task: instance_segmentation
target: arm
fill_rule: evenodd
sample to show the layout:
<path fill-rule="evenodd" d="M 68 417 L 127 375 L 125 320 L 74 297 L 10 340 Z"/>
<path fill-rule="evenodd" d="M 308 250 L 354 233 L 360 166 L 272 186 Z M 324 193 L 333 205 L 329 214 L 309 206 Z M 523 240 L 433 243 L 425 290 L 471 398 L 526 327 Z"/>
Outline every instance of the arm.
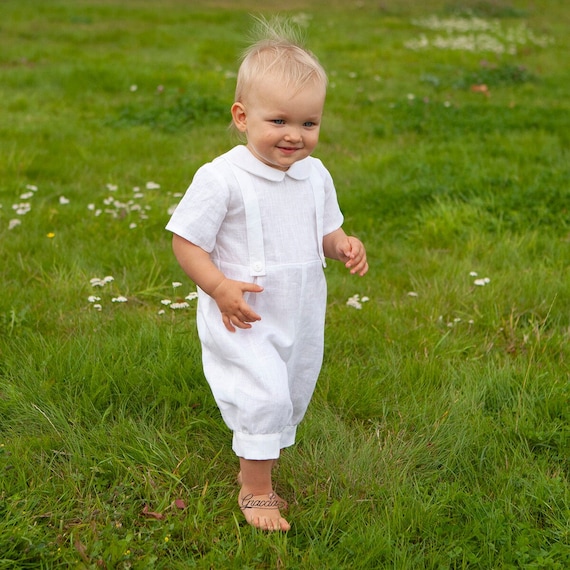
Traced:
<path fill-rule="evenodd" d="M 345 266 L 349 269 L 351 274 L 357 274 L 362 277 L 368 270 L 368 265 L 364 246 L 360 240 L 353 236 L 347 236 L 343 229 L 340 228 L 324 236 L 323 241 L 323 247 L 325 256 L 329 258 L 344 262 Z"/>
<path fill-rule="evenodd" d="M 228 279 L 212 262 L 208 253 L 201 248 L 178 235 L 174 234 L 172 243 L 174 254 L 181 267 L 192 281 L 215 300 L 221 313 L 223 322 L 228 331 L 235 332 L 235 327 L 243 329 L 252 328 L 250 323 L 261 319 L 244 300 L 243 293 L 248 292 L 258 293 L 264 290 L 259 285 Z"/>

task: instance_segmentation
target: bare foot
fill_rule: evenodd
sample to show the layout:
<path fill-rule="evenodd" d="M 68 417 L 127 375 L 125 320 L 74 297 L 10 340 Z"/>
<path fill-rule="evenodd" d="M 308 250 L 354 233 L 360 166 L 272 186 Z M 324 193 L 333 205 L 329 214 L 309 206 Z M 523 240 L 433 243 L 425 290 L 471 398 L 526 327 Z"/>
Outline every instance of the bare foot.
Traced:
<path fill-rule="evenodd" d="M 276 493 L 272 491 L 272 496 L 273 496 L 275 500 L 279 502 L 279 508 L 283 510 L 287 510 L 288 508 L 288 502 L 282 498 Z M 237 482 L 240 487 L 243 485 L 241 471 L 240 471 L 237 476 Z"/>
<path fill-rule="evenodd" d="M 253 526 L 262 530 L 271 531 L 287 531 L 291 528 L 289 523 L 282 517 L 279 509 L 283 507 L 283 503 L 275 493 L 255 495 L 245 492 L 242 487 L 239 496 L 239 505 L 248 523 Z"/>

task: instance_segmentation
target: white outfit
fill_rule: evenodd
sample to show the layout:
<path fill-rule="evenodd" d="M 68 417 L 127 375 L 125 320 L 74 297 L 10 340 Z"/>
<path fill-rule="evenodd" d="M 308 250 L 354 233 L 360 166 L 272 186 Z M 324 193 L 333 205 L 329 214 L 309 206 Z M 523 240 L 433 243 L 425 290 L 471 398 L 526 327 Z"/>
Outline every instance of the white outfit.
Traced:
<path fill-rule="evenodd" d="M 201 343 L 204 372 L 225 422 L 233 432 L 233 449 L 239 457 L 256 460 L 278 458 L 280 449 L 294 444 L 296 428 L 304 415 L 310 400 L 322 365 L 326 295 L 324 272 L 323 236 L 339 228 L 343 221 L 331 176 L 318 159 L 309 157 L 292 165 L 286 172 L 264 165 L 244 146 L 238 146 L 199 169 L 168 224 L 167 229 L 209 252 L 214 264 L 230 279 L 260 284 L 265 289 L 260 293 L 246 293 L 245 300 L 261 318 L 251 329 L 238 329 L 233 333 L 226 331 L 216 302 L 199 288 L 197 323 Z"/>

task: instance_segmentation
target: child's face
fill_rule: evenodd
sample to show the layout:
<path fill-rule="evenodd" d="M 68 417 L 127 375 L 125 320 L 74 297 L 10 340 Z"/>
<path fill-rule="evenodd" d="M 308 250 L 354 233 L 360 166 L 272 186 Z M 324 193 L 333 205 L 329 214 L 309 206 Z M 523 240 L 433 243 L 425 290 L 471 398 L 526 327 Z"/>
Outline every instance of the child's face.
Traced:
<path fill-rule="evenodd" d="M 265 164 L 281 170 L 286 170 L 294 163 L 309 156 L 317 145 L 326 91 L 324 85 L 310 83 L 299 91 L 292 88 L 285 88 L 276 81 L 267 80 L 261 85 L 252 86 L 243 102 L 236 102 L 232 107 L 232 115 L 236 127 L 247 135 L 247 146 L 254 155 Z"/>

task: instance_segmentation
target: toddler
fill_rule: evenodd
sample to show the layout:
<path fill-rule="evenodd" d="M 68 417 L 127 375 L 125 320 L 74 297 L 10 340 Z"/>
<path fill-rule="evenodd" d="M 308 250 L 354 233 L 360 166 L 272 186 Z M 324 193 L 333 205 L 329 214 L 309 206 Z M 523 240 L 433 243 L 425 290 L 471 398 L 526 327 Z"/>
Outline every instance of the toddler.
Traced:
<path fill-rule="evenodd" d="M 166 228 L 173 233 L 173 251 L 182 268 L 198 287 L 197 328 L 202 347 L 203 370 L 224 420 L 233 433 L 233 449 L 240 461 L 238 503 L 248 523 L 265 531 L 289 531 L 290 525 L 281 512 L 287 505 L 273 490 L 271 471 L 283 448 L 294 445 L 297 426 L 306 412 L 322 365 L 326 300 L 325 257 L 341 261 L 352 274 L 363 276 L 368 270 L 365 248 L 359 239 L 346 235 L 342 228 L 343 220 L 330 174 L 319 160 L 311 156 L 318 142 L 328 77 L 316 58 L 288 34 L 268 25 L 265 37 L 246 50 L 238 73 L 235 101 L 230 109 L 234 127 L 245 136 L 246 145 L 239 145 L 199 169 Z"/>

